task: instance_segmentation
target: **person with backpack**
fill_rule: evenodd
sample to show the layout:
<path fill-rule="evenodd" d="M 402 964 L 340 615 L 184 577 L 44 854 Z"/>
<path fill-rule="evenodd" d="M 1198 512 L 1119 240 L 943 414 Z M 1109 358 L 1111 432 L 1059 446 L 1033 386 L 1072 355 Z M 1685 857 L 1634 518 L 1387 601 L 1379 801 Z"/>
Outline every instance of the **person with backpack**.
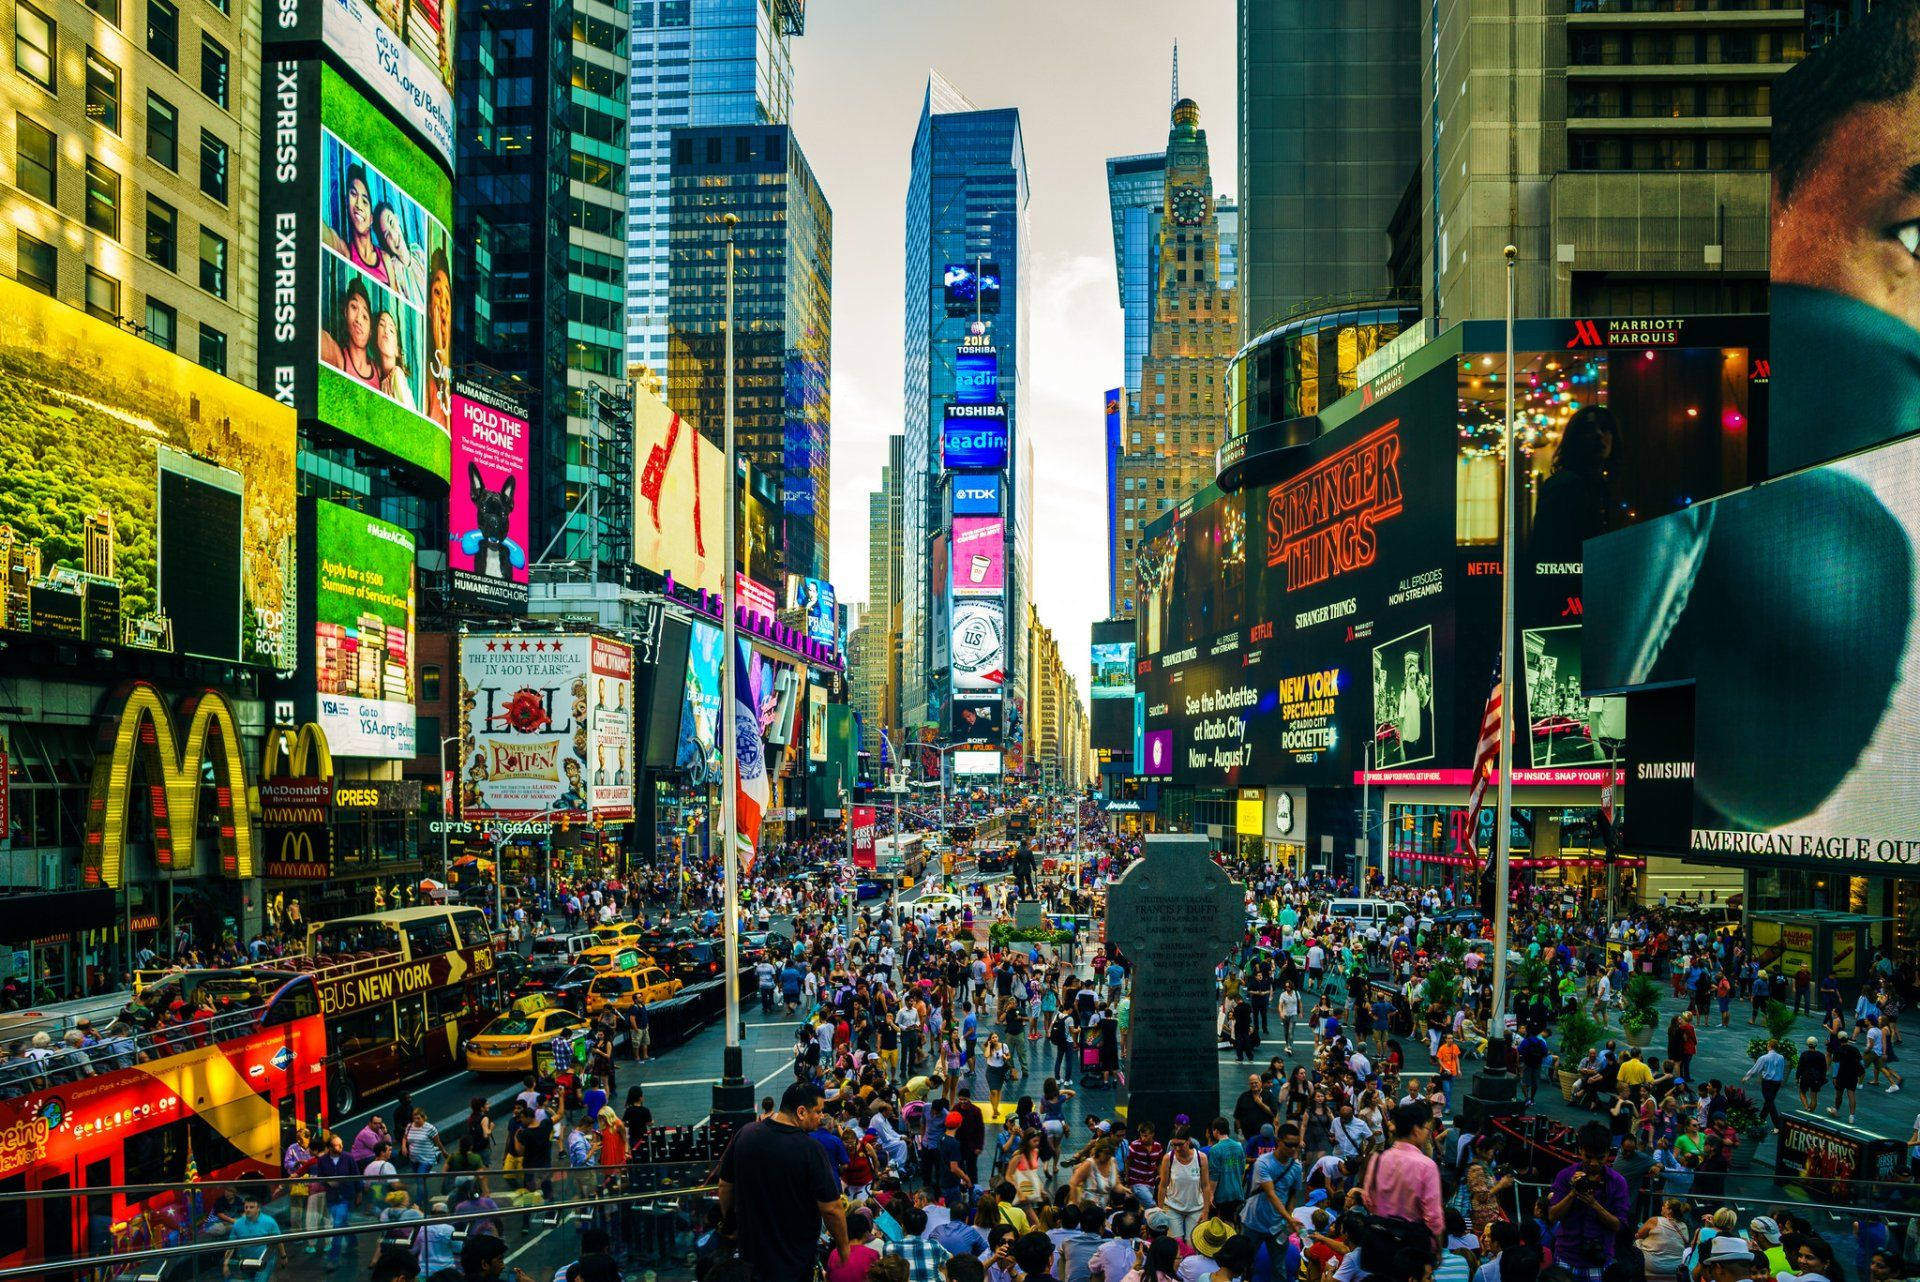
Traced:
<path fill-rule="evenodd" d="M 1516 1048 L 1522 1071 L 1521 1089 L 1524 1097 L 1529 1104 L 1533 1103 L 1538 1091 L 1542 1072 L 1551 1057 L 1548 1045 L 1537 1029 L 1530 1027 Z"/>
<path fill-rule="evenodd" d="M 1286 1122 L 1277 1129 L 1274 1149 L 1264 1153 L 1254 1162 L 1247 1181 L 1247 1195 L 1240 1212 L 1240 1225 L 1258 1247 L 1267 1250 L 1270 1271 L 1276 1272 L 1285 1256 L 1287 1240 L 1293 1230 L 1292 1211 L 1301 1194 L 1304 1173 L 1299 1157 L 1301 1134 L 1297 1123 Z"/>

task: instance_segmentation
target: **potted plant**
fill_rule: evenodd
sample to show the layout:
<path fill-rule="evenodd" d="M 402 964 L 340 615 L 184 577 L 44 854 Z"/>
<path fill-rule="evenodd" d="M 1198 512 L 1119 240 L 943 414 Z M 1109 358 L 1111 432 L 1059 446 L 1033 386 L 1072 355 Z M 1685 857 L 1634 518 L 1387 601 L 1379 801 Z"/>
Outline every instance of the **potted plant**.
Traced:
<path fill-rule="evenodd" d="M 1790 1007 L 1780 1000 L 1770 1000 L 1762 1010 L 1761 1020 L 1768 1031 L 1767 1035 L 1751 1038 L 1746 1046 L 1749 1059 L 1756 1059 L 1766 1051 L 1770 1041 L 1785 1057 L 1788 1074 L 1792 1074 L 1797 1066 L 1799 1051 L 1791 1036 L 1796 1018 Z"/>
<path fill-rule="evenodd" d="M 1579 1082 L 1578 1065 L 1593 1049 L 1606 1033 L 1605 1027 L 1583 1008 L 1576 1007 L 1562 1016 L 1558 1023 L 1557 1035 L 1558 1075 L 1563 1097 L 1571 1104 L 1574 1088 Z"/>
<path fill-rule="evenodd" d="M 1636 1049 L 1647 1047 L 1659 1022 L 1658 1004 L 1661 994 L 1660 985 L 1649 976 L 1637 974 L 1629 979 L 1622 994 L 1623 1010 L 1621 1025 L 1628 1044 Z"/>

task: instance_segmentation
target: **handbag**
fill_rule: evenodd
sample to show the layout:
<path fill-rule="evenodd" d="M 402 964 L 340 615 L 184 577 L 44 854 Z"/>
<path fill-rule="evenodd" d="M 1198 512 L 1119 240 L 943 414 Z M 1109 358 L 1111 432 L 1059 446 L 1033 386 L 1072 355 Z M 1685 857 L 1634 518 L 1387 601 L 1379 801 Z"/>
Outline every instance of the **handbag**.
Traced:
<path fill-rule="evenodd" d="M 1380 1215 L 1371 1209 L 1374 1202 L 1373 1184 L 1378 1158 L 1369 1165 L 1362 1191 L 1364 1204 L 1368 1207 L 1359 1242 L 1361 1267 L 1368 1273 L 1385 1273 L 1392 1268 L 1397 1257 L 1404 1251 L 1430 1251 L 1433 1244 L 1433 1234 L 1426 1224 L 1395 1216 Z"/>

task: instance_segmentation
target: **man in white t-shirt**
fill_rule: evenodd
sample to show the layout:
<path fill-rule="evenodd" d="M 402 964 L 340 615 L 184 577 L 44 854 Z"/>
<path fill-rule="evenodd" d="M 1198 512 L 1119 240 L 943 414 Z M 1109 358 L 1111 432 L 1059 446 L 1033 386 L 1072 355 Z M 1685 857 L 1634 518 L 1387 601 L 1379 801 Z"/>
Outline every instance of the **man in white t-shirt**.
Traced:
<path fill-rule="evenodd" d="M 1348 1060 L 1348 1067 L 1358 1083 L 1365 1083 L 1372 1075 L 1372 1066 L 1370 1061 L 1363 1051 L 1356 1047 Z"/>

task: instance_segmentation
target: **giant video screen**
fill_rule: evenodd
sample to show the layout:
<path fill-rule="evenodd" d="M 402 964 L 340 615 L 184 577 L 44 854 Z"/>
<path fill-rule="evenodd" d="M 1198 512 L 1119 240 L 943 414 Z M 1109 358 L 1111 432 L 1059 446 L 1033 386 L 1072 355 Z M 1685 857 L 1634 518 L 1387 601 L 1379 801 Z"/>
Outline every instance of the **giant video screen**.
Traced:
<path fill-rule="evenodd" d="M 1920 646 L 1920 439 L 1911 438 L 1595 540 L 1586 550 L 1591 591 L 1585 625 L 1589 687 L 1601 691 L 1653 687 L 1694 680 L 1691 851 L 1720 863 L 1920 865 Z"/>
<path fill-rule="evenodd" d="M 1440 743 L 1451 712 L 1452 688 L 1436 675 L 1449 670 L 1453 632 L 1446 608 L 1454 562 L 1451 538 L 1454 386 L 1451 365 L 1441 365 L 1303 449 L 1291 474 L 1228 496 L 1212 490 L 1153 530 L 1143 559 L 1138 672 L 1145 718 L 1140 739 L 1175 782 L 1219 786 L 1259 783 L 1338 784 L 1365 768 L 1431 767 L 1443 754 Z"/>
<path fill-rule="evenodd" d="M 452 332 L 455 301 L 451 267 L 451 179 L 394 122 L 327 64 L 298 59 L 271 63 L 266 71 L 275 89 L 264 108 L 274 161 L 261 167 L 261 250 L 267 276 L 263 289 L 259 382 L 328 435 L 373 446 L 443 482 L 449 478 L 452 418 Z"/>
<path fill-rule="evenodd" d="M 293 580 L 296 419 L 292 409 L 6 277 L 0 280 L 0 526 L 10 527 L 15 559 L 36 548 L 42 577 L 72 576 L 68 592 L 87 595 L 87 639 L 103 644 L 134 643 L 264 668 L 291 669 L 297 648 Z M 29 630 L 33 616 L 13 609 L 0 585 L 0 617 L 11 630 Z"/>
<path fill-rule="evenodd" d="M 453 105 L 456 6 L 453 0 L 276 0 L 264 26 L 263 39 L 268 47 L 326 45 L 395 119 L 406 122 L 443 167 L 452 170 L 454 160 Z"/>
<path fill-rule="evenodd" d="M 316 718 L 334 752 L 353 757 L 404 759 L 416 755 L 414 691 L 415 655 L 414 539 L 405 528 L 332 502 L 317 500 L 314 521 Z"/>

